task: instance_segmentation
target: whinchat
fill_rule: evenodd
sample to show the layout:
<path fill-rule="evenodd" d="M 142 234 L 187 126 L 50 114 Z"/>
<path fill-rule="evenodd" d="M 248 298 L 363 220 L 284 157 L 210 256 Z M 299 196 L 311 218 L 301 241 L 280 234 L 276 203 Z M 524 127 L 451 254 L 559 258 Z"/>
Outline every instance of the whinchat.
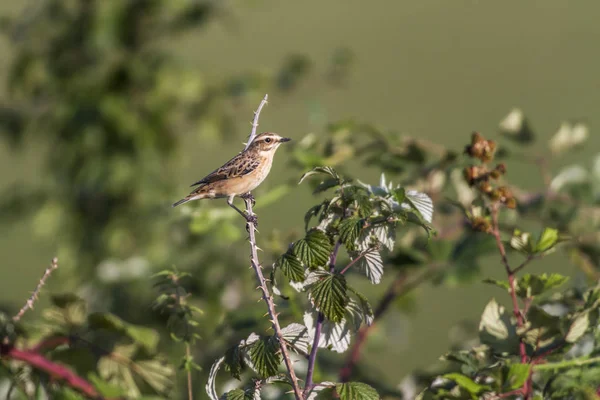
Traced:
<path fill-rule="evenodd" d="M 270 172 L 275 152 L 282 143 L 290 141 L 292 139 L 282 137 L 275 133 L 266 132 L 256 136 L 248 148 L 202 179 L 190 186 L 199 186 L 187 196 L 174 204 L 173 207 L 195 200 L 209 198 L 228 198 L 226 203 L 247 219 L 253 217 L 247 215 L 233 204 L 234 196 L 249 196 L 250 192 L 260 185 Z"/>

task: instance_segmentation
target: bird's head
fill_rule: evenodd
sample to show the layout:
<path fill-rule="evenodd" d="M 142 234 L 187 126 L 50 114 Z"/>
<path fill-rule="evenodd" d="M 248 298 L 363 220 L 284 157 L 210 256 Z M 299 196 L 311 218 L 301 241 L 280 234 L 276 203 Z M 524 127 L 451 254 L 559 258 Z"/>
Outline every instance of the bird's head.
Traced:
<path fill-rule="evenodd" d="M 260 134 L 255 137 L 248 149 L 249 150 L 257 151 L 261 153 L 268 153 L 273 154 L 280 145 L 282 143 L 290 141 L 292 139 L 282 137 L 275 133 L 270 132 L 266 132 Z"/>

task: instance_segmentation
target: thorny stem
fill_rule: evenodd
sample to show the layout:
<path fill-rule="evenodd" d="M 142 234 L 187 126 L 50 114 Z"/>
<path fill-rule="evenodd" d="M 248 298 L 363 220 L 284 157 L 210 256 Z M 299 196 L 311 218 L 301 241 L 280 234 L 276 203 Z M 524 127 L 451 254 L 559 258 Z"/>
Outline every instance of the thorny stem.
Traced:
<path fill-rule="evenodd" d="M 275 310 L 275 304 L 272 296 L 269 291 L 267 284 L 262 271 L 262 267 L 259 262 L 258 255 L 258 249 L 255 236 L 255 224 L 252 220 L 247 220 L 247 227 L 249 234 L 249 241 L 251 249 L 251 264 L 259 283 L 259 287 L 262 292 L 262 297 L 267 305 L 271 323 L 279 342 L 283 359 L 290 378 L 296 400 L 303 400 L 304 398 L 298 383 L 298 379 L 296 375 L 278 319 L 278 315 Z M 253 197 L 247 196 L 243 199 L 245 200 L 247 215 L 254 216 L 252 208 Z"/>
<path fill-rule="evenodd" d="M 497 247 L 500 253 L 502 262 L 505 268 L 507 274 L 509 286 L 509 292 L 511 297 L 513 308 L 513 313 L 517 322 L 517 328 L 521 329 L 523 327 L 524 323 L 523 315 L 519 306 L 516 291 L 516 285 L 515 276 L 516 272 L 524 267 L 532 258 L 529 258 L 520 266 L 513 270 L 510 267 L 507 257 L 505 247 L 501 240 L 498 220 L 499 208 L 500 204 L 496 202 L 491 206 L 492 226 L 492 231 L 491 233 L 495 239 Z M 521 340 L 519 342 L 519 350 L 522 364 L 526 364 L 528 361 L 525 342 Z M 526 399 L 529 399 L 531 394 L 531 372 L 523 387 L 522 392 Z"/>
<path fill-rule="evenodd" d="M 265 94 L 265 95 L 259 106 L 255 112 L 254 111 L 254 116 L 252 124 L 252 129 L 245 147 L 243 151 L 247 150 L 250 145 L 254 139 L 256 135 L 256 132 L 258 127 L 258 123 L 259 117 L 263 107 L 267 104 L 268 104 L 268 94 Z"/>
<path fill-rule="evenodd" d="M 340 371 L 339 378 L 340 382 L 347 382 L 350 378 L 354 369 L 360 358 L 361 352 L 365 344 L 368 337 L 375 325 L 389 309 L 390 306 L 396 298 L 403 296 L 407 294 L 429 279 L 434 271 L 440 266 L 436 264 L 432 264 L 421 274 L 409 282 L 405 271 L 400 271 L 397 275 L 384 294 L 374 312 L 373 322 L 369 325 L 362 326 L 358 333 L 357 338 L 352 347 L 345 365 Z"/>
<path fill-rule="evenodd" d="M 52 272 L 58 268 L 58 260 L 56 257 L 51 260 L 51 265 L 46 269 L 44 274 L 33 292 L 26 302 L 17 314 L 13 317 L 13 321 L 17 322 L 20 320 L 27 310 L 32 309 L 35 302 L 38 298 L 42 288 L 45 285 L 46 281 L 52 273 Z"/>
<path fill-rule="evenodd" d="M 319 346 L 321 332 L 325 317 L 324 317 L 323 313 L 319 312 L 315 328 L 314 339 L 311 348 L 311 350 L 308 361 L 307 373 L 305 383 L 304 395 L 307 396 L 314 386 L 313 380 L 315 363 Z M 331 273 L 335 272 L 335 266 L 341 243 L 337 241 L 329 259 L 329 269 Z"/>
<path fill-rule="evenodd" d="M 11 346 L 0 346 L 0 355 L 1 357 L 24 362 L 33 368 L 44 372 L 51 377 L 65 382 L 70 387 L 90 398 L 100 398 L 98 393 L 92 384 L 66 367 L 50 360 L 33 350 L 23 350 L 17 349 Z"/>

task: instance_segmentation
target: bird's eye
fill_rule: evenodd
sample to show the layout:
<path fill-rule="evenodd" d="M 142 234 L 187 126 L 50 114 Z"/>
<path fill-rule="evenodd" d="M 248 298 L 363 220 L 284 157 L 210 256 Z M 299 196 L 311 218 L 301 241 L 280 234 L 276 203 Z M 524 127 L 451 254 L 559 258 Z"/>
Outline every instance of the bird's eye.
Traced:
<path fill-rule="evenodd" d="M 271 143 L 272 139 L 270 138 L 266 138 L 265 141 L 267 143 Z"/>

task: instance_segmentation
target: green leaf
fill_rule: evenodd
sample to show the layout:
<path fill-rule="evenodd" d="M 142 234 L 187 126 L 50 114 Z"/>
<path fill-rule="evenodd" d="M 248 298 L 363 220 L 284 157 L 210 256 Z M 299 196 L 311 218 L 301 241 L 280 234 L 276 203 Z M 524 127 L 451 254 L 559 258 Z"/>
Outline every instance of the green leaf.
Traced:
<path fill-rule="evenodd" d="M 225 354 L 224 361 L 225 369 L 230 372 L 231 376 L 236 379 L 240 380 L 240 375 L 242 372 L 244 367 L 243 356 L 240 346 L 236 344 L 228 349 Z"/>
<path fill-rule="evenodd" d="M 293 249 L 294 254 L 303 262 L 305 266 L 311 269 L 326 265 L 329 259 L 333 246 L 328 236 L 323 232 L 316 229 L 311 229 L 304 238 L 299 240 L 294 244 Z"/>
<path fill-rule="evenodd" d="M 324 314 L 327 319 L 334 322 L 340 322 L 344 316 L 345 312 L 345 308 L 349 300 L 347 293 L 347 285 L 345 277 L 340 274 L 337 273 L 333 274 L 323 274 L 324 277 L 318 280 L 311 288 L 310 293 L 310 297 L 317 309 Z"/>
<path fill-rule="evenodd" d="M 559 238 L 557 229 L 549 228 L 545 228 L 541 234 L 539 239 L 536 245 L 535 244 L 534 252 L 539 253 L 544 252 L 552 248 L 558 242 Z"/>
<path fill-rule="evenodd" d="M 158 333 L 154 329 L 127 323 L 116 316 L 112 314 L 99 312 L 88 315 L 88 323 L 91 329 L 104 329 L 120 333 L 127 336 L 137 343 L 142 345 L 150 352 L 155 352 L 160 338 Z"/>
<path fill-rule="evenodd" d="M 315 189 L 313 190 L 313 194 L 317 194 L 328 190 L 329 189 L 339 186 L 342 182 L 337 178 L 328 178 L 317 185 Z"/>
<path fill-rule="evenodd" d="M 103 398 L 117 398 L 125 396 L 125 391 L 118 384 L 110 383 L 102 379 L 95 373 L 88 374 L 88 379 L 94 386 L 98 391 Z"/>
<path fill-rule="evenodd" d="M 432 200 L 427 194 L 420 192 L 412 190 L 405 191 L 405 202 L 399 204 L 408 204 L 412 208 L 413 212 L 418 218 L 426 223 L 425 225 L 432 223 L 434 209 Z"/>
<path fill-rule="evenodd" d="M 508 291 L 510 290 L 510 286 L 508 282 L 491 279 L 484 279 L 483 282 L 484 283 L 492 284 L 500 288 L 504 289 Z"/>
<path fill-rule="evenodd" d="M 490 390 L 490 387 L 486 385 L 482 385 L 477 383 L 467 376 L 459 373 L 451 373 L 443 375 L 443 378 L 454 381 L 458 386 L 466 391 L 473 396 L 476 396 L 481 393 L 487 390 Z"/>
<path fill-rule="evenodd" d="M 300 260 L 290 251 L 288 251 L 279 258 L 276 263 L 282 271 L 285 276 L 292 282 L 301 282 L 305 280 L 305 269 L 302 264 Z"/>
<path fill-rule="evenodd" d="M 590 324 L 588 311 L 575 317 L 572 322 L 570 326 L 567 334 L 564 340 L 569 343 L 575 343 L 585 334 Z"/>
<path fill-rule="evenodd" d="M 316 167 L 309 171 L 303 174 L 301 178 L 300 179 L 299 184 L 300 184 L 307 178 L 313 175 L 318 174 L 325 174 L 338 181 L 338 184 L 342 182 L 342 180 L 339 175 L 333 168 L 326 166 L 324 167 Z"/>
<path fill-rule="evenodd" d="M 249 390 L 247 391 L 240 389 L 235 389 L 225 393 L 222 397 L 221 395 L 221 400 L 252 400 L 254 399 L 254 395 L 253 391 Z"/>
<path fill-rule="evenodd" d="M 518 279 L 517 284 L 517 295 L 522 298 L 534 297 L 560 286 L 569 280 L 569 277 L 563 276 L 559 274 L 553 273 L 549 275 L 545 273 L 540 275 L 525 274 L 522 278 Z"/>
<path fill-rule="evenodd" d="M 279 351 L 279 347 L 276 342 L 272 337 L 265 337 L 255 342 L 247 348 L 248 355 L 256 372 L 264 378 L 267 378 L 277 374 L 281 360 Z"/>
<path fill-rule="evenodd" d="M 380 397 L 376 390 L 370 386 L 364 383 L 358 382 L 350 382 L 348 383 L 336 384 L 335 389 L 337 394 L 341 400 L 379 400 Z"/>
<path fill-rule="evenodd" d="M 522 364 L 518 363 L 516 364 L 512 364 L 510 365 L 506 380 L 508 384 L 508 389 L 511 390 L 517 389 L 522 387 L 529 377 L 532 365 L 530 364 Z"/>
<path fill-rule="evenodd" d="M 351 250 L 355 248 L 355 243 L 359 236 L 363 225 L 363 219 L 356 217 L 351 217 L 342 221 L 339 226 L 339 230 L 340 238 L 341 242 L 345 245 L 347 249 Z"/>
<path fill-rule="evenodd" d="M 304 217 L 305 227 L 305 231 L 308 231 L 308 227 L 312 218 L 318 216 L 318 215 L 325 204 L 321 203 L 310 208 L 306 213 Z"/>

